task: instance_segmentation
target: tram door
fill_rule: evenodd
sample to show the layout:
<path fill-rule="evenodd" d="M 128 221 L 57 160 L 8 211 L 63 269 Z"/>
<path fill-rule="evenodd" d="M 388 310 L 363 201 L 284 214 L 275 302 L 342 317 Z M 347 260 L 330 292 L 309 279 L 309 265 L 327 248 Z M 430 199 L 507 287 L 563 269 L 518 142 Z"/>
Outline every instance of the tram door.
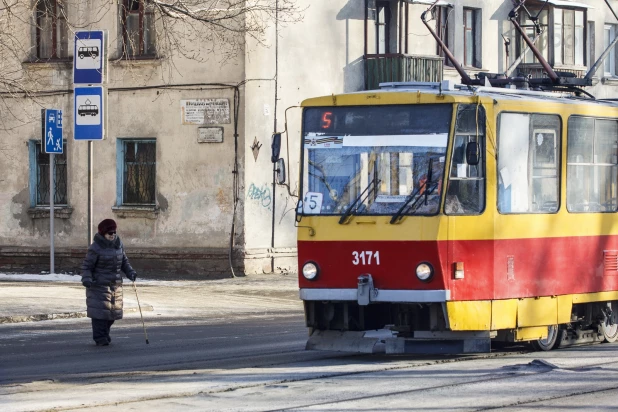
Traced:
<path fill-rule="evenodd" d="M 455 295 L 451 298 L 465 298 L 472 290 L 478 290 L 479 286 L 468 282 L 457 283 L 457 270 L 461 269 L 467 272 L 481 270 L 471 266 L 473 262 L 478 265 L 479 259 L 475 256 L 474 243 L 469 241 L 477 236 L 470 231 L 476 231 L 480 227 L 479 216 L 484 212 L 486 205 L 486 162 L 485 149 L 486 141 L 485 137 L 486 121 L 485 109 L 482 105 L 472 104 L 460 104 L 457 109 L 457 113 L 451 152 L 450 166 L 444 204 L 444 212 L 447 217 L 448 226 L 447 233 L 447 258 L 452 272 L 448 277 L 452 282 L 450 288 Z M 493 225 L 491 217 L 484 217 L 483 221 Z M 456 268 L 457 262 L 464 263 L 464 267 Z"/>

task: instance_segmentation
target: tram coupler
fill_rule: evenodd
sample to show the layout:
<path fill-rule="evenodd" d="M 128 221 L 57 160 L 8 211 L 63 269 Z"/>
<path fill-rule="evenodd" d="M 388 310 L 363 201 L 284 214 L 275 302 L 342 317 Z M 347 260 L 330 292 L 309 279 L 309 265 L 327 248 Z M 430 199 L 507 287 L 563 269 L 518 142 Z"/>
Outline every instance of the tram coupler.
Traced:
<path fill-rule="evenodd" d="M 369 305 L 371 298 L 371 294 L 374 293 L 374 288 L 372 276 L 369 274 L 363 274 L 358 277 L 358 281 L 357 298 L 358 305 L 363 306 Z"/>

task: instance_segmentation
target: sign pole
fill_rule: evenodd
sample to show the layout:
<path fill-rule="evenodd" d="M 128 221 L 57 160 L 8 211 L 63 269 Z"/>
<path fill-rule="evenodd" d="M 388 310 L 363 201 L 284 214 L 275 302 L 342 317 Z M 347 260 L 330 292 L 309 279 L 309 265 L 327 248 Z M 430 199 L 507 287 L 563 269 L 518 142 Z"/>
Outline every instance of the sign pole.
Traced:
<path fill-rule="evenodd" d="M 88 143 L 88 245 L 90 245 L 92 241 L 93 236 L 92 231 L 94 225 L 93 218 L 93 142 L 91 139 Z"/>
<path fill-rule="evenodd" d="M 45 146 L 45 153 L 49 154 L 49 204 L 50 208 L 49 212 L 50 220 L 50 274 L 55 274 L 55 259 L 54 240 L 55 232 L 54 228 L 55 196 L 55 158 L 54 154 L 63 154 L 63 133 L 62 110 L 54 109 L 42 109 L 42 143 L 41 152 Z"/>
<path fill-rule="evenodd" d="M 88 31 L 76 31 L 74 37 L 73 72 L 74 121 L 73 128 L 73 135 L 75 140 L 88 140 L 88 192 L 87 223 L 88 245 L 92 243 L 94 223 L 93 202 L 93 164 L 94 160 L 93 149 L 93 140 L 104 140 L 106 114 L 105 109 L 106 97 L 103 85 L 106 81 L 107 35 L 104 30 L 90 30 Z"/>
<path fill-rule="evenodd" d="M 55 171 L 55 157 L 53 153 L 49 153 L 49 160 L 50 164 L 49 167 L 49 186 L 50 222 L 50 274 L 55 274 L 54 247 L 54 237 L 55 233 L 54 228 L 54 211 L 55 181 L 54 177 Z"/>

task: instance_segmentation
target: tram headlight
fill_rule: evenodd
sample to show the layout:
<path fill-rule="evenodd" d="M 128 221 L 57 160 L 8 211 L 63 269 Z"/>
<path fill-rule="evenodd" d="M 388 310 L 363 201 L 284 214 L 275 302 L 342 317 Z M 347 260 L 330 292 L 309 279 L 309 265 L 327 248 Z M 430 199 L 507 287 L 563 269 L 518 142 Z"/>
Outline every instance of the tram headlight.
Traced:
<path fill-rule="evenodd" d="M 304 277 L 308 280 L 315 280 L 317 277 L 319 273 L 319 269 L 318 265 L 314 262 L 308 262 L 303 265 L 302 269 L 302 273 Z"/>
<path fill-rule="evenodd" d="M 416 275 L 418 279 L 424 282 L 430 281 L 433 276 L 434 270 L 431 264 L 426 262 L 423 262 L 416 266 Z"/>

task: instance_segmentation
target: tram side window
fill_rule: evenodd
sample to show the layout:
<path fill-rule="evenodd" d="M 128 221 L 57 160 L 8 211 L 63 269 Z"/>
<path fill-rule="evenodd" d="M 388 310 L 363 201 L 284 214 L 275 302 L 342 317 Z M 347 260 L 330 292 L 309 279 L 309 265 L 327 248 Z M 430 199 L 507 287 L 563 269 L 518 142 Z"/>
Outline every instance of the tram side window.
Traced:
<path fill-rule="evenodd" d="M 500 213 L 556 213 L 559 207 L 560 134 L 560 117 L 556 115 L 513 113 L 501 113 L 499 121 L 498 146 L 498 209 Z"/>
<path fill-rule="evenodd" d="M 572 212 L 614 212 L 618 210 L 617 194 L 618 158 L 618 124 L 617 120 L 599 119 L 588 117 L 571 117 L 568 122 L 567 151 L 567 211 Z"/>
<path fill-rule="evenodd" d="M 451 215 L 462 215 L 479 214 L 484 210 L 485 202 L 485 171 L 484 161 L 485 133 L 485 112 L 483 106 L 477 105 L 460 105 L 457 114 L 455 136 L 452 155 L 451 168 L 445 202 L 445 213 Z M 480 160 L 477 165 L 469 165 L 466 160 L 466 149 L 469 143 L 479 143 Z"/>

